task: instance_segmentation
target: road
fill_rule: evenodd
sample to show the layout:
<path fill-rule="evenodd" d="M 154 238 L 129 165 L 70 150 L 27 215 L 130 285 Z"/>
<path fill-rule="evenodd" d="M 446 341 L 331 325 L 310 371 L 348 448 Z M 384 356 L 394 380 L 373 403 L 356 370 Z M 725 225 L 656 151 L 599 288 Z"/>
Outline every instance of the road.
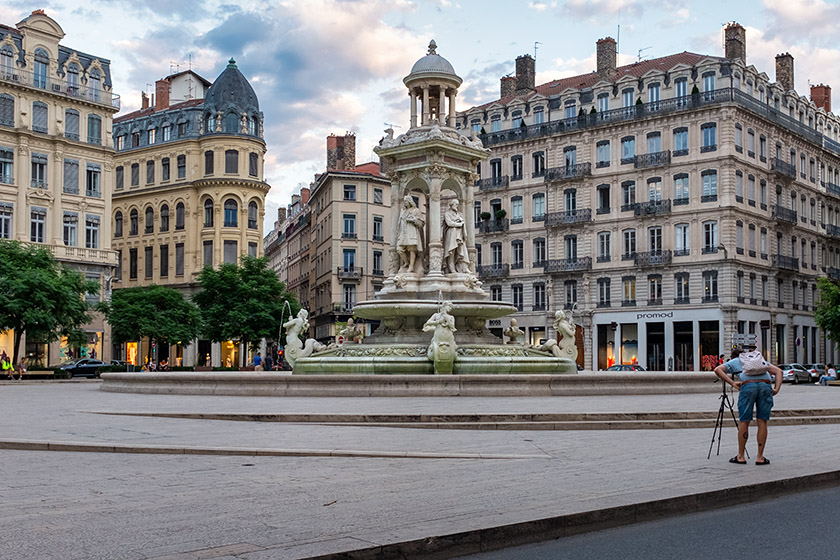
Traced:
<path fill-rule="evenodd" d="M 801 560 L 837 558 L 840 547 L 840 532 L 837 528 L 840 508 L 840 487 L 786 496 L 751 504 L 732 507 L 645 523 L 464 557 L 460 560 L 614 560 L 644 559 L 648 560 L 736 559 L 759 558 L 763 560 Z"/>

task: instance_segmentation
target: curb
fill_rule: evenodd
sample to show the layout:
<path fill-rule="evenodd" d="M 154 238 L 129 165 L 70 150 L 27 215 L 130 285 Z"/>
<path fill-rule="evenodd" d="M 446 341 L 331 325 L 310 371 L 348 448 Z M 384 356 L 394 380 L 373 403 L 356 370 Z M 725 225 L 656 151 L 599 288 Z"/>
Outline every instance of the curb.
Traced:
<path fill-rule="evenodd" d="M 563 515 L 518 523 L 420 539 L 310 557 L 306 560 L 384 560 L 422 557 L 427 560 L 446 559 L 550 540 L 632 524 L 766 500 L 794 493 L 840 486 L 840 470 L 728 488 L 676 497 Z"/>

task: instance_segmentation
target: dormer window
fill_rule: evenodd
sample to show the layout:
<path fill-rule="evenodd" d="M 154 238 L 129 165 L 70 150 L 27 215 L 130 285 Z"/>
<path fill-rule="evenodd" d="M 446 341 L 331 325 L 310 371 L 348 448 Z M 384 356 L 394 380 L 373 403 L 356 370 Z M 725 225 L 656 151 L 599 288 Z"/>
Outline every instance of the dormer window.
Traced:
<path fill-rule="evenodd" d="M 565 103 L 565 118 L 572 118 L 576 116 L 576 104 L 574 100 L 570 100 Z"/>
<path fill-rule="evenodd" d="M 98 101 L 100 96 L 101 86 L 101 81 L 99 71 L 95 69 L 90 70 L 88 78 L 88 86 L 89 94 L 94 101 Z"/>
<path fill-rule="evenodd" d="M 205 117 L 205 133 L 215 132 L 216 126 L 216 117 L 212 113 L 208 113 Z"/>
<path fill-rule="evenodd" d="M 79 83 L 79 68 L 74 62 L 68 65 L 66 74 L 67 90 L 70 95 L 75 95 L 78 93 Z"/>
<path fill-rule="evenodd" d="M 235 134 L 239 132 L 239 119 L 235 112 L 231 112 L 226 114 L 223 120 L 223 129 L 225 133 Z"/>
<path fill-rule="evenodd" d="M 517 110 L 512 113 L 512 126 L 513 128 L 517 128 L 521 126 L 522 122 L 522 111 Z"/>
<path fill-rule="evenodd" d="M 43 88 L 47 88 L 47 70 L 49 63 L 49 55 L 46 50 L 39 48 L 35 50 L 34 61 L 33 84 L 36 87 Z"/>
<path fill-rule="evenodd" d="M 544 107 L 540 106 L 535 108 L 533 112 L 534 118 L 534 124 L 541 124 L 545 122 L 544 111 Z"/>
<path fill-rule="evenodd" d="M 501 130 L 501 116 L 499 115 L 493 115 L 491 118 L 491 132 L 497 132 Z"/>

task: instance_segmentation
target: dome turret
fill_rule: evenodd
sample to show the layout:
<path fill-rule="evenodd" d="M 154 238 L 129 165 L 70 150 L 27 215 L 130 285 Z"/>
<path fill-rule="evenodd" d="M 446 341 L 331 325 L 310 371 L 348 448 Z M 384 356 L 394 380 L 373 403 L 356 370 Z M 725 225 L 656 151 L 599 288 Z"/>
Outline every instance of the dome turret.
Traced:
<path fill-rule="evenodd" d="M 235 60 L 231 58 L 225 70 L 219 75 L 206 94 L 203 106 L 205 111 L 204 133 L 222 132 L 229 133 L 245 133 L 259 136 L 260 132 L 262 116 L 260 112 L 258 99 L 251 85 L 235 64 Z"/>
<path fill-rule="evenodd" d="M 455 127 L 455 97 L 462 80 L 455 72 L 450 62 L 436 52 L 437 46 L 433 39 L 429 45 L 427 54 L 414 64 L 410 73 L 403 81 L 409 91 L 411 98 L 411 127 L 417 127 L 417 99 L 421 99 L 421 114 L 422 118 L 420 126 L 427 126 L 435 122 L 442 126 Z M 449 100 L 449 114 L 447 119 L 445 108 L 447 96 Z"/>

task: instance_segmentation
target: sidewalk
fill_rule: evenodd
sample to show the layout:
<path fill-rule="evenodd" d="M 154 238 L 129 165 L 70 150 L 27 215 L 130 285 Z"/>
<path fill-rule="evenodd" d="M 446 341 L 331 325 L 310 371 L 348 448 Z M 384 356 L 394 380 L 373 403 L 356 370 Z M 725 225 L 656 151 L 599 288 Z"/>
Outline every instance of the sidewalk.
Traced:
<path fill-rule="evenodd" d="M 735 428 L 727 423 L 720 455 L 707 460 L 711 429 L 593 431 L 442 430 L 209 420 L 95 414 L 99 412 L 161 413 L 228 413 L 481 414 L 672 411 L 718 411 L 717 394 L 586 397 L 508 398 L 285 398 L 137 395 L 100 392 L 97 383 L 0 385 L 0 444 L 10 441 L 90 444 L 139 448 L 162 447 L 224 452 L 244 451 L 240 455 L 142 454 L 0 450 L 0 470 L 5 476 L 0 492 L 0 558 L 78 559 L 303 558 L 423 539 L 460 533 L 463 546 L 477 543 L 477 530 L 680 497 L 839 471 L 840 443 L 835 425 L 771 426 L 766 455 L 773 461 L 768 467 L 731 465 L 726 460 L 735 453 Z M 785 385 L 776 402 L 777 409 L 840 408 L 840 392 L 835 388 Z M 750 494 L 733 490 L 716 498 L 753 499 Z M 254 449 L 275 452 L 275 456 L 245 456 Z M 686 508 L 697 507 L 697 499 L 682 501 Z M 836 483 L 836 474 L 821 483 Z"/>

